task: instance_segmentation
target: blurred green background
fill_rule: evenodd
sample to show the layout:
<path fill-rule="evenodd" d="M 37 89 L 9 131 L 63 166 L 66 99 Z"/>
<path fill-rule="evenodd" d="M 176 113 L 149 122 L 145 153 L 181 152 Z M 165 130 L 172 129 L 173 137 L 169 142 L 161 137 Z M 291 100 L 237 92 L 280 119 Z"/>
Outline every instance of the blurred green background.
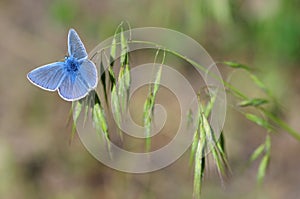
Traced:
<path fill-rule="evenodd" d="M 78 32 L 89 52 L 100 42 L 113 34 L 118 24 L 125 19 L 134 27 L 155 26 L 174 29 L 190 36 L 203 45 L 215 61 L 233 60 L 250 65 L 258 70 L 260 76 L 280 101 L 284 108 L 282 118 L 295 129 L 300 132 L 300 80 L 299 76 L 300 72 L 300 1 L 296 0 L 184 0 L 180 1 L 172 0 L 113 0 L 109 1 L 95 0 L 45 0 L 41 1 L 27 0 L 0 0 L 0 7 L 0 192 L 0 198 L 56 198 L 102 198 L 106 199 L 123 198 L 164 198 L 192 198 L 192 171 L 188 165 L 188 152 L 173 165 L 156 172 L 138 175 L 122 173 L 106 167 L 93 158 L 85 149 L 77 137 L 69 145 L 71 126 L 67 123 L 71 104 L 60 99 L 57 93 L 46 92 L 30 84 L 26 77 L 28 72 L 38 66 L 63 58 L 67 50 L 66 38 L 68 29 L 73 26 Z M 247 121 L 229 109 L 227 115 L 225 130 L 226 145 L 233 173 L 231 177 L 225 181 L 223 187 L 212 166 L 205 178 L 203 198 L 300 198 L 300 160 L 299 156 L 300 144 L 284 132 L 272 135 L 272 158 L 263 189 L 257 189 L 255 179 L 257 164 L 248 166 L 247 161 L 253 151 L 264 139 L 265 134 L 263 130 Z M 236 72 L 233 81 L 241 90 L 250 95 L 256 95 L 256 90 L 249 85 L 249 81 L 242 73 Z"/>

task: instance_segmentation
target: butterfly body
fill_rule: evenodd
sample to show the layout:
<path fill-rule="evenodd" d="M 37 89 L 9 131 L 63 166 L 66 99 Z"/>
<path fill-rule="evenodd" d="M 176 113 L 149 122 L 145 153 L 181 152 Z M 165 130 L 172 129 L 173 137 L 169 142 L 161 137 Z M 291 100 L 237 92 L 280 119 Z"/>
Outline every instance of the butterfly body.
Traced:
<path fill-rule="evenodd" d="M 69 72 L 76 74 L 77 71 L 78 73 L 78 70 L 82 62 L 81 62 L 75 58 L 71 56 L 67 57 L 65 59 L 65 69 Z"/>
<path fill-rule="evenodd" d="M 98 80 L 96 65 L 88 59 L 88 56 L 83 44 L 80 39 L 75 30 L 71 29 L 68 36 L 68 50 L 69 56 L 65 57 L 64 62 L 56 62 L 45 65 L 35 69 L 27 75 L 28 79 L 35 85 L 45 90 L 52 91 L 58 90 L 59 95 L 66 101 L 73 101 L 78 100 L 84 97 L 92 90 L 96 88 Z"/>

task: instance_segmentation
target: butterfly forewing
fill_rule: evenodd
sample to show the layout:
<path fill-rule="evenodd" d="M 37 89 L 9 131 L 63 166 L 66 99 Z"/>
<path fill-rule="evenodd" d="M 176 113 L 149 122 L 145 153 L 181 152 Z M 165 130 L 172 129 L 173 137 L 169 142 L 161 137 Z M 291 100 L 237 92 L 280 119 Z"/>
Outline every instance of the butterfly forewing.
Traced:
<path fill-rule="evenodd" d="M 57 90 L 57 89 L 60 85 L 66 75 L 64 68 L 64 63 L 62 62 L 56 62 L 34 69 L 33 71 L 29 72 L 27 76 L 30 81 L 37 86 L 46 90 L 53 91 Z"/>
<path fill-rule="evenodd" d="M 87 58 L 88 56 L 84 46 L 78 35 L 74 29 L 70 29 L 69 31 L 68 38 L 68 51 L 69 55 L 75 57 L 73 58 L 82 59 Z"/>
<path fill-rule="evenodd" d="M 84 60 L 81 65 L 79 69 L 79 73 L 83 81 L 84 81 L 88 84 L 89 88 L 90 89 L 94 89 L 97 85 L 98 79 L 97 70 L 95 64 L 89 60 Z"/>

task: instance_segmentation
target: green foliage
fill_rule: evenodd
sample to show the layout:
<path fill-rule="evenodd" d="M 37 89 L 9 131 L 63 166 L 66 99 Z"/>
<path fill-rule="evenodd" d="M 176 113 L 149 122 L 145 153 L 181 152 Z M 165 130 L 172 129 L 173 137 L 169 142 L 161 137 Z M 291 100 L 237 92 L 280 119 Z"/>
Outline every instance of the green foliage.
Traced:
<path fill-rule="evenodd" d="M 94 105 L 92 108 L 92 116 L 94 124 L 95 127 L 99 135 L 103 135 L 107 142 L 108 144 L 109 142 L 109 138 L 108 127 L 104 110 L 102 106 L 98 96 L 97 94 L 93 92 L 91 93 L 94 93 L 94 97 L 93 97 L 95 100 Z M 109 147 L 109 144 L 108 145 Z"/>
<path fill-rule="evenodd" d="M 194 198 L 200 198 L 201 193 L 202 183 L 204 175 L 206 158 L 205 157 L 206 139 L 205 135 L 206 135 L 204 130 L 203 129 L 203 125 L 201 125 L 199 130 L 201 130 L 196 132 L 198 135 L 198 133 L 202 135 L 198 140 L 197 142 L 195 155 L 194 172 L 194 190 L 193 192 Z"/>
<path fill-rule="evenodd" d="M 256 107 L 257 106 L 263 105 L 269 102 L 268 101 L 267 99 L 257 98 L 255 98 L 253 99 L 241 101 L 238 105 L 241 107 L 254 106 Z"/>
<path fill-rule="evenodd" d="M 276 108 L 278 105 L 278 103 L 274 96 L 268 88 L 258 77 L 258 76 L 251 72 L 252 71 L 247 70 L 248 73 L 253 82 L 262 92 L 266 94 L 266 96 L 270 99 L 261 98 L 257 99 L 252 99 L 243 94 L 242 92 L 238 90 L 232 85 L 228 82 L 225 81 L 223 82 L 226 87 L 230 93 L 238 99 L 241 100 L 239 104 L 250 106 L 252 106 L 257 111 L 262 113 L 263 114 L 263 118 L 267 118 L 265 119 L 259 118 L 259 117 L 252 114 L 243 114 L 247 117 L 246 118 L 255 123 L 267 129 L 268 130 L 274 130 L 270 124 L 271 122 L 278 126 L 279 127 L 284 130 L 295 139 L 299 141 L 300 141 L 300 134 L 293 129 L 281 119 L 269 110 L 259 105 L 262 105 L 268 102 L 269 104 L 272 103 Z M 231 62 L 223 62 L 226 66 L 232 67 L 232 66 Z"/>
<path fill-rule="evenodd" d="M 245 71 L 252 80 L 254 85 L 264 93 L 266 97 L 251 98 L 247 96 L 241 91 L 236 88 L 230 83 L 217 78 L 217 80 L 224 84 L 229 94 L 230 94 L 238 100 L 237 108 L 242 115 L 251 122 L 261 127 L 266 130 L 266 137 L 265 142 L 257 147 L 252 154 L 250 158 L 251 163 L 261 158 L 258 168 L 257 175 L 257 180 L 258 184 L 262 183 L 266 174 L 267 168 L 270 162 L 271 146 L 270 132 L 274 131 L 279 127 L 286 131 L 290 135 L 300 141 L 300 135 L 271 111 L 265 107 L 265 105 L 278 107 L 278 103 L 268 88 L 258 76 L 253 71 L 250 67 L 239 63 L 227 61 L 223 63 L 234 70 L 241 69 Z M 196 120 L 196 127 L 190 153 L 190 164 L 194 163 L 194 182 L 193 186 L 194 190 L 193 195 L 194 198 L 200 198 L 207 161 L 207 154 L 210 153 L 211 157 L 221 179 L 226 176 L 229 170 L 229 166 L 225 149 L 225 138 L 222 131 L 219 138 L 216 137 L 216 133 L 209 122 L 210 115 L 216 100 L 216 93 L 211 93 L 209 101 L 205 104 L 201 103 L 200 94 L 198 97 L 199 111 L 196 118 L 191 117 L 192 109 L 187 115 L 189 122 Z M 130 85 L 131 85 L 129 51 L 129 42 L 133 44 L 136 42 L 143 43 L 143 41 L 134 41 L 126 38 L 124 33 L 123 24 L 121 24 L 116 31 L 110 46 L 110 55 L 101 54 L 102 59 L 109 60 L 109 65 L 107 71 L 104 71 L 103 61 L 100 62 L 101 82 L 103 88 L 106 104 L 111 107 L 116 123 L 120 129 L 122 120 L 122 115 L 127 111 Z M 144 104 L 143 113 L 143 122 L 147 137 L 146 140 L 146 151 L 150 151 L 151 145 L 151 141 L 150 134 L 152 126 L 155 103 L 161 80 L 162 67 L 165 62 L 165 57 L 169 54 L 175 56 L 205 72 L 208 70 L 194 61 L 178 53 L 157 44 L 145 41 L 144 43 L 150 44 L 159 49 L 156 53 L 154 63 L 156 63 L 160 52 L 162 51 L 163 55 L 158 69 L 153 74 L 154 83 L 150 83 L 148 94 Z M 73 103 L 72 107 L 74 123 L 73 133 L 76 127 L 76 123 L 81 112 L 85 109 L 85 117 L 90 109 L 92 112 L 93 123 L 99 135 L 109 143 L 109 130 L 105 113 L 97 93 L 93 91 L 84 99 Z M 117 76 L 113 69 L 117 59 L 120 60 L 120 68 Z M 120 57 L 116 57 L 118 49 L 121 53 Z M 107 103 L 109 95 L 111 98 L 111 104 Z M 121 131 L 120 136 L 122 137 Z"/>
<path fill-rule="evenodd" d="M 246 112 L 245 116 L 247 119 L 266 129 L 269 131 L 272 131 L 272 127 L 270 123 L 266 120 L 253 114 L 247 113 Z"/>
<path fill-rule="evenodd" d="M 77 122 L 79 117 L 82 110 L 82 103 L 78 103 L 80 102 L 76 103 L 72 103 L 72 107 L 70 113 L 72 114 L 73 112 L 73 122 L 72 129 L 71 140 L 73 140 L 76 130 L 76 124 Z"/>
<path fill-rule="evenodd" d="M 72 137 L 73 137 L 80 114 L 84 114 L 83 119 L 84 117 L 83 125 L 86 121 L 86 119 L 91 112 L 91 116 L 94 128 L 95 128 L 98 135 L 99 135 L 100 139 L 104 138 L 107 144 L 108 151 L 110 152 L 110 148 L 109 135 L 107 122 L 104 110 L 101 104 L 101 102 L 99 98 L 97 93 L 93 90 L 84 98 L 80 100 L 73 102 L 72 106 L 73 118 Z"/>
<path fill-rule="evenodd" d="M 130 72 L 129 57 L 127 40 L 124 35 L 123 29 L 121 25 L 120 40 L 121 46 L 120 67 L 118 79 L 118 94 L 121 111 L 123 113 L 125 113 L 129 98 L 130 81 Z"/>
<path fill-rule="evenodd" d="M 216 95 L 214 95 L 208 103 L 203 107 L 200 100 L 200 96 L 198 97 L 199 109 L 198 117 L 197 126 L 193 141 L 191 148 L 190 162 L 194 162 L 194 198 L 200 198 L 202 183 L 205 171 L 205 167 L 206 157 L 207 153 L 211 153 L 214 162 L 221 179 L 223 175 L 226 175 L 228 166 L 227 158 L 225 152 L 224 138 L 222 132 L 218 141 L 212 128 L 207 119 L 208 118 L 216 99 Z"/>
<path fill-rule="evenodd" d="M 254 152 L 252 154 L 250 158 L 251 163 L 252 162 L 256 160 L 264 151 L 265 147 L 265 144 L 261 144 L 260 146 L 256 148 Z"/>
<path fill-rule="evenodd" d="M 155 74 L 154 76 L 155 80 L 154 79 L 154 84 L 151 83 L 149 86 L 149 89 L 147 98 L 144 104 L 143 117 L 145 132 L 147 137 L 146 140 L 146 151 L 149 151 L 151 147 L 151 139 L 150 134 L 151 130 L 151 126 L 153 119 L 153 114 L 156 96 L 159 88 L 162 70 L 162 65 L 164 64 L 165 60 L 166 53 L 167 52 L 163 51 L 163 56 L 160 67 L 159 68 Z M 157 63 L 157 60 L 160 50 L 157 50 L 154 61 L 154 64 Z"/>
<path fill-rule="evenodd" d="M 250 158 L 250 162 L 252 162 L 256 160 L 261 156 L 262 156 L 262 158 L 261 160 L 258 168 L 257 179 L 258 184 L 261 185 L 264 179 L 266 172 L 268 166 L 270 161 L 271 143 L 270 137 L 269 134 L 267 134 L 265 142 L 258 147 L 257 148 L 252 154 Z"/>
<path fill-rule="evenodd" d="M 249 71 L 251 71 L 251 68 L 243 64 L 238 63 L 236 62 L 227 61 L 223 62 L 223 63 L 232 68 L 237 69 L 243 69 Z"/>

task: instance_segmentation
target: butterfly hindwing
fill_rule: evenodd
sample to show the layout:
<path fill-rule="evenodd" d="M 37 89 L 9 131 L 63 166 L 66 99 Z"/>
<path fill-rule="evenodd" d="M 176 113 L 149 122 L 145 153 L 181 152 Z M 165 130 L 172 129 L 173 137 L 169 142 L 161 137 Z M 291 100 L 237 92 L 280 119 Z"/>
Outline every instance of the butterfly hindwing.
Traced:
<path fill-rule="evenodd" d="M 87 95 L 90 90 L 94 89 L 97 85 L 98 79 L 96 67 L 93 62 L 92 62 L 88 60 L 83 60 L 78 70 L 78 73 L 69 73 L 63 81 L 59 87 L 58 92 L 59 90 L 59 95 L 64 99 L 68 101 L 71 101 L 82 98 Z"/>
<path fill-rule="evenodd" d="M 78 35 L 74 29 L 70 29 L 69 31 L 68 38 L 68 51 L 69 55 L 75 57 L 73 58 L 82 59 L 86 59 L 88 56 L 85 48 L 83 44 Z"/>
<path fill-rule="evenodd" d="M 27 77 L 32 83 L 41 88 L 46 90 L 53 91 L 57 90 L 66 75 L 64 68 L 64 62 L 55 62 L 50 64 L 49 64 L 35 69 L 28 73 Z"/>
<path fill-rule="evenodd" d="M 58 92 L 61 97 L 67 101 L 72 101 L 80 99 L 86 96 L 88 93 L 90 89 L 88 84 L 83 80 L 80 74 L 76 75 L 70 73 L 70 74 L 67 75 L 61 84 L 58 89 Z"/>

